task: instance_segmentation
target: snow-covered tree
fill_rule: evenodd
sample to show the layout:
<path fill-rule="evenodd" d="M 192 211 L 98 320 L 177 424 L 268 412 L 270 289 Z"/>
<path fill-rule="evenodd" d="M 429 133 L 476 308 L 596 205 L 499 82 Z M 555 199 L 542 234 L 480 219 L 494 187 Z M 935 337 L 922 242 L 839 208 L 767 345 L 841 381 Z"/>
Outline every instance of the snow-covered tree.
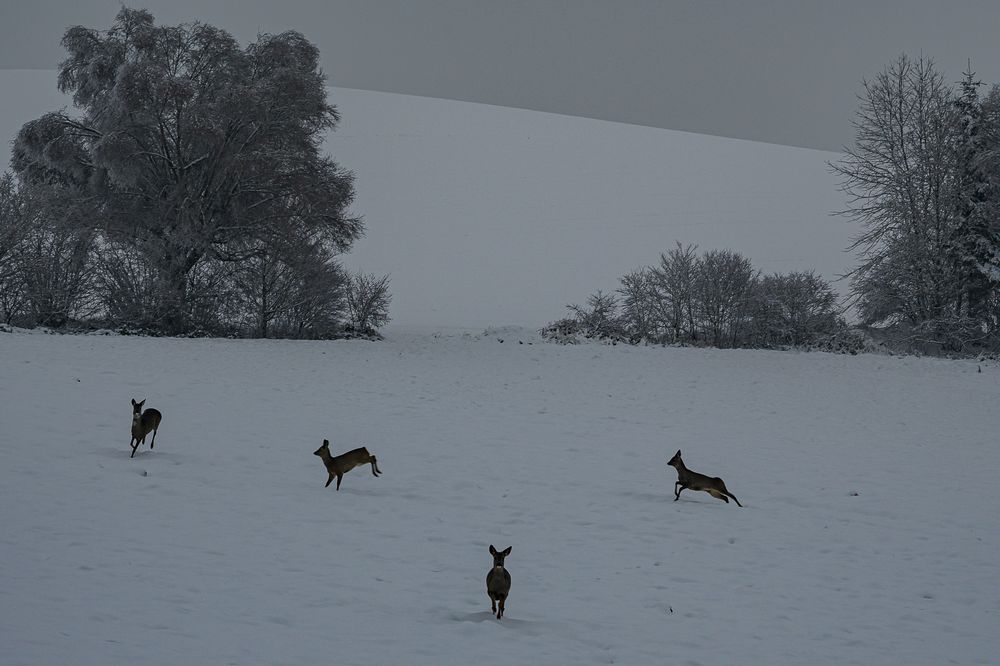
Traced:
<path fill-rule="evenodd" d="M 586 306 L 569 305 L 573 317 L 552 323 L 542 330 L 544 337 L 562 342 L 574 341 L 576 336 L 662 342 L 703 344 L 719 347 L 761 347 L 810 345 L 843 331 L 845 326 L 836 294 L 829 283 L 811 271 L 776 274 L 762 278 L 747 257 L 731 250 L 712 250 L 697 256 L 695 246 L 677 245 L 661 255 L 659 265 L 635 270 L 622 277 L 621 286 L 614 295 L 598 291 L 589 297 Z"/>
<path fill-rule="evenodd" d="M 853 273 L 853 290 L 859 301 L 859 309 L 865 321 L 904 320 L 913 323 L 951 319 L 959 306 L 960 280 L 952 254 L 954 233 L 957 226 L 960 195 L 956 146 L 961 138 L 952 91 L 930 60 L 900 57 L 871 80 L 866 80 L 855 125 L 857 133 L 855 144 L 833 168 L 842 178 L 842 187 L 850 198 L 846 214 L 862 223 L 863 230 L 850 247 L 858 252 L 862 263 Z"/>
<path fill-rule="evenodd" d="M 154 330 L 160 328 L 160 300 L 157 296 L 158 280 L 156 272 L 145 259 L 141 253 L 130 244 L 110 241 L 104 241 L 95 251 L 95 270 L 93 286 L 103 314 L 112 324 L 126 328 Z"/>
<path fill-rule="evenodd" d="M 836 295 L 829 283 L 811 271 L 767 275 L 760 279 L 753 290 L 752 319 L 753 346 L 791 346 L 807 344 L 819 336 L 832 334 L 843 326 Z"/>
<path fill-rule="evenodd" d="M 24 313 L 25 297 L 24 273 L 20 261 L 28 234 L 28 220 L 26 215 L 24 198 L 20 189 L 10 173 L 5 173 L 0 178 L 0 319 L 9 325 L 17 315 Z"/>
<path fill-rule="evenodd" d="M 246 259 L 238 264 L 234 273 L 233 282 L 244 306 L 243 311 L 250 324 L 249 328 L 253 337 L 267 338 L 273 333 L 272 324 L 289 313 L 294 304 L 297 277 L 293 266 L 296 254 L 290 246 L 280 247 L 259 243 L 252 250 L 248 250 Z"/>
<path fill-rule="evenodd" d="M 678 342 L 685 339 L 696 340 L 698 333 L 695 322 L 694 296 L 695 292 L 695 281 L 698 274 L 700 258 L 696 255 L 697 245 L 682 246 L 678 241 L 675 247 L 665 253 L 661 253 L 659 265 L 650 269 L 650 278 L 658 307 L 659 316 L 671 342 Z"/>
<path fill-rule="evenodd" d="M 571 304 L 567 306 L 580 326 L 580 330 L 588 337 L 604 338 L 623 334 L 619 315 L 619 301 L 617 296 L 599 290 L 589 296 L 585 306 Z"/>
<path fill-rule="evenodd" d="M 122 8 L 107 32 L 79 26 L 68 28 L 61 42 L 70 55 L 59 67 L 59 90 L 72 94 L 80 115 L 57 111 L 25 124 L 16 139 L 12 165 L 25 184 L 54 191 L 78 203 L 73 215 L 64 210 L 68 224 L 103 232 L 111 241 L 131 244 L 156 271 L 166 332 L 181 332 L 190 326 L 189 279 L 200 262 L 244 259 L 243 250 L 254 241 L 288 234 L 342 252 L 362 233 L 362 221 L 346 213 L 353 196 L 353 176 L 320 151 L 325 133 L 335 128 L 339 116 L 328 100 L 317 48 L 296 31 L 264 36 L 242 49 L 226 31 L 201 23 L 159 27 L 147 11 Z"/>
<path fill-rule="evenodd" d="M 982 83 L 976 80 L 971 67 L 964 73 L 955 102 L 958 129 L 956 149 L 959 196 L 956 226 L 952 233 L 952 251 L 963 289 L 961 306 L 958 312 L 974 319 L 981 319 L 991 291 L 1000 286 L 1000 222 L 996 219 L 998 190 L 997 135 L 989 125 L 989 120 L 996 122 L 996 118 L 986 118 L 978 90 Z"/>
<path fill-rule="evenodd" d="M 979 205 L 979 210 L 986 223 L 983 228 L 980 260 L 978 267 L 984 278 L 991 285 L 982 309 L 982 318 L 993 338 L 1000 336 L 1000 86 L 994 85 L 982 101 L 979 130 L 978 173 L 985 182 L 983 201 Z"/>
<path fill-rule="evenodd" d="M 64 326 L 72 319 L 82 318 L 91 312 L 84 310 L 89 304 L 91 272 L 90 265 L 93 233 L 40 220 L 32 225 L 20 249 L 17 261 L 22 278 L 27 311 L 33 323 L 56 328 Z"/>
<path fill-rule="evenodd" d="M 695 285 L 695 310 L 702 324 L 706 340 L 715 347 L 735 346 L 741 336 L 745 335 L 749 316 L 749 298 L 758 275 L 749 259 L 737 252 L 726 250 L 713 250 L 705 253 L 699 262 Z"/>
<path fill-rule="evenodd" d="M 648 268 L 642 268 L 626 274 L 620 280 L 621 285 L 617 291 L 620 298 L 621 313 L 620 318 L 621 325 L 629 335 L 636 339 L 653 340 L 660 337 L 660 324 L 659 317 L 661 308 L 657 297 L 652 270 Z"/>
<path fill-rule="evenodd" d="M 350 277 L 333 257 L 331 252 L 322 244 L 316 243 L 300 247 L 299 252 L 289 258 L 292 270 L 290 287 L 291 301 L 287 312 L 277 320 L 276 324 L 282 335 L 300 338 L 324 338 L 335 334 L 341 329 L 341 320 L 344 314 L 346 294 L 350 283 Z"/>

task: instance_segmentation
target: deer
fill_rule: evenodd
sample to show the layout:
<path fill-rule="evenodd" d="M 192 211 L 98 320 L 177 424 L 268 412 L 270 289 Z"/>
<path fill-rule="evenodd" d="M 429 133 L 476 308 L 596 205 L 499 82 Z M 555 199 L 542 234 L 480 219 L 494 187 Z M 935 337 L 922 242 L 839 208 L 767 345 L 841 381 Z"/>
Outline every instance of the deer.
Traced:
<path fill-rule="evenodd" d="M 152 431 L 153 435 L 150 445 L 151 450 L 155 444 L 155 437 L 163 415 L 158 410 L 150 408 L 143 411 L 142 408 L 146 400 L 136 402 L 133 397 L 131 400 L 133 411 L 130 446 L 132 447 L 130 458 L 133 458 L 139 445 L 144 442 L 147 435 Z"/>
<path fill-rule="evenodd" d="M 331 456 L 329 448 L 329 441 L 325 438 L 321 447 L 315 451 L 313 455 L 320 456 L 329 474 L 329 478 L 324 487 L 328 487 L 335 477 L 337 481 L 336 488 L 338 492 L 344 474 L 354 468 L 358 466 L 370 463 L 374 477 L 380 476 L 381 472 L 377 465 L 376 457 L 370 453 L 365 447 L 360 447 L 337 456 Z"/>
<path fill-rule="evenodd" d="M 710 477 L 687 469 L 681 457 L 681 452 L 679 449 L 667 464 L 675 467 L 679 478 L 675 483 L 675 502 L 679 499 L 680 492 L 685 489 L 689 489 L 707 492 L 714 497 L 728 503 L 731 497 L 742 509 L 742 505 L 734 495 L 730 493 L 722 479 L 718 477 Z"/>
<path fill-rule="evenodd" d="M 491 600 L 491 606 L 492 612 L 498 620 L 503 617 L 505 606 L 505 602 L 511 586 L 511 576 L 504 566 L 504 560 L 512 552 L 512 545 L 503 550 L 498 552 L 492 544 L 489 547 L 489 551 L 493 557 L 494 564 L 486 576 L 487 593 Z"/>

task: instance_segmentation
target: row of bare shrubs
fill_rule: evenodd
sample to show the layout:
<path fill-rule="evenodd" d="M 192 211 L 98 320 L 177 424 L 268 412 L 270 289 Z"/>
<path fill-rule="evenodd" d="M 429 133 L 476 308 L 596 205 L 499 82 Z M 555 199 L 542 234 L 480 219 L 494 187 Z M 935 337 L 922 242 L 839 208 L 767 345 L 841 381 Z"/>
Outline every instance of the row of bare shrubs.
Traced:
<path fill-rule="evenodd" d="M 389 322 L 389 276 L 347 272 L 324 246 L 318 243 L 268 244 L 250 245 L 240 257 L 205 258 L 188 273 L 183 313 L 176 312 L 164 294 L 162 279 L 133 245 L 111 241 L 97 233 L 43 221 L 18 209 L 20 201 L 9 179 L 0 179 L 0 323 L 25 327 L 75 328 L 111 328 L 124 333 L 159 334 L 167 330 L 166 321 L 184 320 L 187 335 L 308 338 L 379 337 L 378 330 Z"/>
<path fill-rule="evenodd" d="M 856 353 L 870 346 L 866 336 L 847 327 L 836 294 L 828 283 L 811 271 L 763 275 L 740 253 L 727 250 L 713 250 L 698 254 L 696 246 L 678 245 L 660 256 L 659 264 L 638 269 L 621 277 L 619 289 L 611 293 L 599 291 L 590 296 L 585 305 L 568 305 L 571 316 L 551 324 L 541 331 L 545 338 L 562 342 L 576 342 L 580 337 L 627 343 L 684 344 L 718 347 L 786 348 L 792 347 Z"/>

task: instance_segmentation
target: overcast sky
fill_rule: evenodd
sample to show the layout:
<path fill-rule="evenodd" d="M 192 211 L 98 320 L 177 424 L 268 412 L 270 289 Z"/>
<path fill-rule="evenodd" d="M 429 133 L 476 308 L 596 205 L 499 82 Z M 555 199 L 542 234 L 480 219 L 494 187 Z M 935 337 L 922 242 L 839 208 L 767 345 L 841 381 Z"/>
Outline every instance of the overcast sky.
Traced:
<path fill-rule="evenodd" d="M 331 85 L 489 103 L 835 151 L 853 141 L 852 120 L 862 77 L 870 77 L 900 53 L 931 56 L 951 81 L 957 81 L 969 58 L 983 81 L 1000 82 L 1000 0 L 865 0 L 692 0 L 149 0 L 129 4 L 149 8 L 161 24 L 201 20 L 228 29 L 245 44 L 259 32 L 301 31 L 319 46 Z M 0 0 L 0 69 L 53 69 L 64 56 L 58 41 L 67 26 L 77 24 L 106 29 L 121 5 L 120 0 Z"/>

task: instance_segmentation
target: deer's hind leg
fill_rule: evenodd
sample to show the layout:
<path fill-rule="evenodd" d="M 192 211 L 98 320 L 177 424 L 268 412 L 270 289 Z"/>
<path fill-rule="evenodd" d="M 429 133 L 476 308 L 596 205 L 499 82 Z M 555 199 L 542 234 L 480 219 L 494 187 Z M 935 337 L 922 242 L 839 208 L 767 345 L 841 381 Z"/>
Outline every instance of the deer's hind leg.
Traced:
<path fill-rule="evenodd" d="M 742 505 L 739 501 L 733 494 L 729 492 L 725 484 L 721 478 L 716 477 L 716 481 L 718 482 L 719 491 L 725 495 L 733 499 L 736 503 L 736 504 L 742 508 Z"/>
<path fill-rule="evenodd" d="M 729 503 L 729 499 L 719 490 L 712 488 L 714 489 L 708 489 L 707 492 L 714 497 L 727 503 Z"/>

